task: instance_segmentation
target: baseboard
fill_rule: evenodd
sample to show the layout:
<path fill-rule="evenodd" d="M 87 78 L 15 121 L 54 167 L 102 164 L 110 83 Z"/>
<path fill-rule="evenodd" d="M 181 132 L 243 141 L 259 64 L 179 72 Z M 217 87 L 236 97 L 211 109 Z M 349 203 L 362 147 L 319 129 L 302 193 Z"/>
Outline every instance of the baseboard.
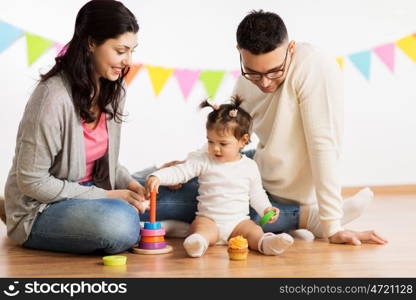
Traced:
<path fill-rule="evenodd" d="M 377 194 L 416 194 L 416 185 L 394 185 L 390 186 L 369 186 L 374 193 Z M 342 195 L 347 196 L 353 195 L 354 194 L 364 187 L 365 186 L 355 186 L 353 187 L 343 187 L 342 190 Z"/>

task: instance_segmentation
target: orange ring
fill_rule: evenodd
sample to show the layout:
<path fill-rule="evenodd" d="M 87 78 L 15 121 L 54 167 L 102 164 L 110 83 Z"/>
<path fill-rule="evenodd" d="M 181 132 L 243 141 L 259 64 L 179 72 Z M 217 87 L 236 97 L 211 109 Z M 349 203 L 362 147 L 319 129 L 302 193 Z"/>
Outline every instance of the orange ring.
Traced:
<path fill-rule="evenodd" d="M 164 237 L 162 236 L 142 236 L 141 240 L 139 241 L 143 242 L 148 243 L 153 243 L 164 242 Z"/>

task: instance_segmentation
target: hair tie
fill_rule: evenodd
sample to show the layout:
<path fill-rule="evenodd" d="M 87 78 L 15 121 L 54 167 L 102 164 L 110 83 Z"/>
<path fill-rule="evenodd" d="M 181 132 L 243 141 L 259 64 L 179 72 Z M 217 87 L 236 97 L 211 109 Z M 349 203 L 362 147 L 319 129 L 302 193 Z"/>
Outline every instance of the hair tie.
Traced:
<path fill-rule="evenodd" d="M 229 116 L 233 118 L 237 117 L 238 109 L 233 109 L 229 111 Z"/>

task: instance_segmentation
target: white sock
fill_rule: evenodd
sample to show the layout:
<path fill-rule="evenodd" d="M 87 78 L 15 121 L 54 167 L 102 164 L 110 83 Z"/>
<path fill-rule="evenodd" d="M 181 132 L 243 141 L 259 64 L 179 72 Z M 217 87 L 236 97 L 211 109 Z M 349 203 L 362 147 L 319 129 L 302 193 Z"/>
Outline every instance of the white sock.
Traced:
<path fill-rule="evenodd" d="M 201 235 L 197 233 L 196 233 L 189 235 L 184 241 L 183 245 L 188 255 L 192 257 L 200 257 L 204 254 L 208 247 L 208 243 L 206 239 Z"/>
<path fill-rule="evenodd" d="M 343 210 L 344 214 L 342 220 L 342 226 L 358 218 L 366 209 L 372 202 L 374 198 L 374 193 L 368 187 L 361 190 L 353 196 L 349 198 L 344 199 L 343 206 Z"/>
<path fill-rule="evenodd" d="M 374 198 L 373 192 L 368 188 L 364 188 L 357 193 L 353 196 L 349 198 L 344 199 L 343 204 L 343 216 L 341 220 L 341 225 L 344 225 L 358 218 L 372 202 Z M 319 209 L 317 205 L 313 205 L 315 206 L 310 206 L 307 224 L 306 228 L 313 233 L 316 237 L 323 237 L 323 233 L 321 224 L 319 218 Z"/>
<path fill-rule="evenodd" d="M 292 237 L 288 234 L 284 233 L 278 234 L 277 235 L 272 233 L 265 233 L 259 241 L 258 247 L 259 251 L 260 252 L 266 255 L 277 255 L 281 254 L 292 245 L 294 241 Z"/>
<path fill-rule="evenodd" d="M 166 231 L 165 236 L 167 237 L 184 238 L 188 236 L 189 232 L 190 224 L 182 221 L 172 220 L 163 220 L 165 221 L 161 221 L 161 226 L 166 229 L 164 230 Z"/>
<path fill-rule="evenodd" d="M 316 237 L 320 238 L 324 237 L 322 228 L 319 217 L 319 209 L 317 205 L 311 205 L 313 206 L 309 206 L 309 212 L 307 222 L 306 229 L 313 233 Z"/>
<path fill-rule="evenodd" d="M 288 232 L 291 236 L 298 239 L 307 241 L 311 241 L 315 239 L 315 238 L 314 234 L 310 231 L 306 229 L 295 229 L 297 230 L 292 230 Z"/>

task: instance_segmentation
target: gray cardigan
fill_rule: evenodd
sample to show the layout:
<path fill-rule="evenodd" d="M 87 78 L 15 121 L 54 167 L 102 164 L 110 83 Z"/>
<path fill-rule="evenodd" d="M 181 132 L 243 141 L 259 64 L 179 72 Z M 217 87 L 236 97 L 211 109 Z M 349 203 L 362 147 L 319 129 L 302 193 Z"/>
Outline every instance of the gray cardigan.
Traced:
<path fill-rule="evenodd" d="M 84 141 L 82 124 L 73 104 L 69 86 L 62 76 L 56 76 L 38 84 L 27 103 L 17 134 L 15 154 L 5 187 L 5 205 L 7 217 L 7 231 L 10 238 L 21 244 L 27 240 L 36 217 L 49 203 L 70 199 L 97 199 L 106 197 L 106 190 L 117 189 L 125 189 L 132 178 L 126 168 L 120 165 L 118 161 L 121 125 L 112 120 L 107 122 L 109 144 L 107 154 L 96 162 L 94 173 L 94 179 L 96 186 L 83 186 L 77 183 L 85 176 L 86 168 Z M 121 100 L 120 107 L 124 106 L 124 95 Z"/>

